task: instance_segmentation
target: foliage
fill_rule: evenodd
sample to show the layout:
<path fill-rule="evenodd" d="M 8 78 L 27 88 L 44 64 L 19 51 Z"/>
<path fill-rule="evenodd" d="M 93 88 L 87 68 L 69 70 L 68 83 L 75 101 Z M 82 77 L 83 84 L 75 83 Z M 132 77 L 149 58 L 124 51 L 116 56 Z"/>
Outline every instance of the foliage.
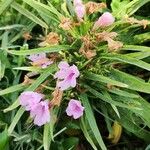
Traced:
<path fill-rule="evenodd" d="M 148 47 L 150 23 L 148 19 L 142 14 L 138 15 L 138 11 L 144 6 L 149 4 L 150 0 L 135 0 L 131 1 L 127 0 L 120 1 L 114 0 L 110 3 L 111 9 L 106 8 L 98 10 L 98 12 L 85 16 L 83 22 L 78 20 L 75 14 L 73 5 L 71 1 L 67 0 L 0 0 L 0 38 L 1 42 L 0 51 L 0 95 L 1 99 L 0 126 L 1 131 L 0 136 L 0 149 L 10 149 L 17 150 L 21 149 L 40 150 L 44 148 L 44 150 L 55 149 L 67 150 L 76 149 L 88 149 L 101 150 L 109 149 L 119 142 L 131 142 L 138 137 L 139 144 L 145 142 L 144 149 L 150 142 L 150 106 L 149 101 L 150 87 L 149 76 L 150 66 L 149 62 L 150 54 L 150 48 Z M 46 95 L 47 99 L 51 100 L 56 83 L 53 77 L 54 73 L 58 70 L 57 65 L 62 59 L 71 64 L 75 64 L 79 67 L 80 75 L 77 87 L 64 92 L 60 106 L 56 106 L 51 109 L 51 122 L 41 127 L 33 126 L 32 120 L 19 103 L 18 97 L 22 91 L 35 91 L 39 89 Z M 84 114 L 79 120 L 74 120 L 67 117 L 65 111 L 69 98 L 76 98 L 80 100 L 85 108 Z M 56 56 L 55 62 L 44 70 L 36 66 L 31 66 L 27 58 L 28 55 L 41 53 L 44 52 L 49 56 Z M 116 19 L 115 23 L 105 28 L 94 31 L 92 29 L 94 23 L 102 13 L 107 10 L 112 12 Z M 108 33 L 114 32 L 118 34 L 113 41 L 116 42 L 115 47 L 120 41 L 123 46 L 118 48 L 110 49 L 108 41 L 99 41 L 95 38 L 97 33 L 101 33 L 104 31 Z M 41 47 L 39 46 L 51 31 L 58 34 L 60 38 L 59 43 L 55 45 L 51 44 Z M 96 52 L 94 57 L 87 58 L 87 51 L 84 53 L 80 50 L 89 44 L 86 42 L 92 42 L 92 53 Z M 63 18 L 69 18 L 73 24 L 71 30 L 66 30 L 60 27 Z M 31 75 L 35 73 L 32 78 L 33 82 L 27 85 L 24 81 L 25 75 Z M 135 149 L 134 145 L 122 145 L 120 148 L 131 149 Z M 142 19 L 147 19 L 144 23 Z M 150 12 L 146 10 L 145 14 Z M 48 82 L 45 86 L 46 80 Z"/>

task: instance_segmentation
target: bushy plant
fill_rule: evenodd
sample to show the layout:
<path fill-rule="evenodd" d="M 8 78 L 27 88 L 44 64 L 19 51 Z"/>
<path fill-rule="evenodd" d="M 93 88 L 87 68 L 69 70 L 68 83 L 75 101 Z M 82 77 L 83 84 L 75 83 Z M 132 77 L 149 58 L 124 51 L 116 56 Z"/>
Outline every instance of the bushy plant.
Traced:
<path fill-rule="evenodd" d="M 150 67 L 149 61 L 150 49 L 147 45 L 147 41 L 149 41 L 149 21 L 144 15 L 139 16 L 138 10 L 143 6 L 149 2 L 149 0 L 134 0 L 130 2 L 129 0 L 113 0 L 110 4 L 106 1 L 100 3 L 92 1 L 71 0 L 49 0 L 45 1 L 25 0 L 18 1 L 10 0 L 2 0 L 0 3 L 0 24 L 1 22 L 0 33 L 1 46 L 0 55 L 0 69 L 1 89 L 0 94 L 1 98 L 0 127 L 2 131 L 0 135 L 0 150 L 7 149 L 19 150 L 20 149 L 46 150 L 53 149 L 67 150 L 76 149 L 84 149 L 105 150 L 118 143 L 119 140 L 126 141 L 126 137 L 132 138 L 133 135 L 145 142 L 144 146 L 150 142 L 150 134 L 149 130 L 150 124 L 150 105 L 148 100 L 150 91 L 149 75 Z M 122 145 L 127 148 L 129 146 Z"/>

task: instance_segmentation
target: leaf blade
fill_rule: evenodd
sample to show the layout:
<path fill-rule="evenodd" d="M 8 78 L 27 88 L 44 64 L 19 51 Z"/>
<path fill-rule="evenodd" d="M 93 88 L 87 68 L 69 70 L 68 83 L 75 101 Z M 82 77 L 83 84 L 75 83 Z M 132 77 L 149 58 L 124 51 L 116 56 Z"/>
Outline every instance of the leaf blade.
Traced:
<path fill-rule="evenodd" d="M 86 117 L 90 126 L 97 141 L 102 150 L 107 150 L 107 149 L 104 143 L 100 133 L 97 126 L 96 121 L 93 114 L 92 109 L 90 105 L 89 101 L 86 94 L 82 94 L 81 93 L 80 98 L 82 101 L 85 108 L 85 111 Z"/>

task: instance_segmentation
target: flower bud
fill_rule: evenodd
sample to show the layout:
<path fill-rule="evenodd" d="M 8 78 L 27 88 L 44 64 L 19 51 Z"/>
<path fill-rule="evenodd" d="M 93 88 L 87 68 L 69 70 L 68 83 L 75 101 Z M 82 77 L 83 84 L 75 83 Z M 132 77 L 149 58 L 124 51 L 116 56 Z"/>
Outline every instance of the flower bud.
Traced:
<path fill-rule="evenodd" d="M 96 29 L 100 27 L 106 27 L 114 23 L 115 19 L 112 15 L 112 14 L 108 12 L 104 12 L 106 13 L 103 13 L 101 17 L 95 22 L 93 29 Z"/>
<path fill-rule="evenodd" d="M 82 4 L 78 4 L 80 5 L 76 5 L 75 8 L 75 12 L 79 20 L 83 18 L 86 12 L 85 10 L 85 6 Z"/>

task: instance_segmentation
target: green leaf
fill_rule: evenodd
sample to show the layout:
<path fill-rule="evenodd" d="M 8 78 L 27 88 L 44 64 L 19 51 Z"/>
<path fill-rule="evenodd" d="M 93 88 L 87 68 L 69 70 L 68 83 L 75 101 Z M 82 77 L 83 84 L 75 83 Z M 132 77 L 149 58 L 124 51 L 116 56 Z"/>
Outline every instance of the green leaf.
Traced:
<path fill-rule="evenodd" d="M 130 16 L 134 14 L 138 9 L 147 3 L 150 2 L 150 0 L 141 0 L 143 1 L 139 0 L 134 0 L 130 2 L 126 7 L 127 7 L 126 12 L 128 16 Z"/>
<path fill-rule="evenodd" d="M 20 84 L 12 86 L 0 91 L 0 96 L 3 95 L 11 93 L 17 91 L 23 90 L 23 89 L 27 86 L 23 84 Z"/>
<path fill-rule="evenodd" d="M 4 65 L 0 59 L 0 82 L 1 80 L 4 76 L 5 72 L 5 63 Z"/>
<path fill-rule="evenodd" d="M 126 11 L 126 7 L 125 7 L 129 2 L 129 0 L 123 0 L 125 1 L 117 0 L 112 0 L 111 5 L 112 11 L 114 16 L 118 17 L 116 18 L 120 18 L 124 16 L 125 16 L 126 12 L 125 9 Z"/>
<path fill-rule="evenodd" d="M 39 48 L 27 50 L 23 50 L 19 51 L 15 50 L 9 50 L 8 53 L 16 55 L 27 55 L 36 54 L 44 52 L 47 53 L 58 52 L 62 50 L 68 50 L 73 48 L 68 45 L 55 45 L 57 46 L 53 46 L 47 47 Z"/>
<path fill-rule="evenodd" d="M 139 44 L 146 42 L 149 42 L 150 40 L 150 32 L 148 32 L 144 33 L 137 34 L 134 36 L 134 40 Z"/>
<path fill-rule="evenodd" d="M 18 24 L 12 24 L 14 25 L 9 25 L 1 27 L 0 26 L 0 30 L 10 30 L 16 28 L 22 28 L 26 26 Z"/>
<path fill-rule="evenodd" d="M 138 78 L 123 72 L 116 69 L 111 69 L 110 74 L 110 78 L 114 79 L 120 82 L 127 84 L 128 86 L 127 88 L 137 91 L 143 92 L 146 93 L 150 93 L 150 83 L 145 83 L 144 80 L 142 80 Z"/>
<path fill-rule="evenodd" d="M 139 60 L 135 58 L 129 57 L 125 55 L 117 54 L 109 54 L 101 57 L 103 58 L 113 60 L 126 63 L 137 66 L 139 67 L 147 70 L 150 71 L 150 64 L 147 63 L 141 60 Z"/>
<path fill-rule="evenodd" d="M 134 51 L 147 52 L 149 52 L 150 51 L 150 47 L 145 46 L 131 45 L 124 45 L 123 48 L 119 49 L 121 50 Z"/>
<path fill-rule="evenodd" d="M 64 141 L 62 143 L 62 144 L 64 148 L 64 149 L 69 150 L 71 150 L 76 147 L 79 142 L 79 139 L 76 137 L 71 137 L 64 139 Z"/>
<path fill-rule="evenodd" d="M 60 20 L 63 18 L 61 17 L 65 17 L 60 13 L 59 13 L 57 9 L 52 5 L 50 1 L 48 1 L 48 5 L 50 6 L 49 11 L 50 11 L 56 15 L 57 15 Z"/>
<path fill-rule="evenodd" d="M 150 143 L 146 148 L 145 150 L 150 150 Z"/>
<path fill-rule="evenodd" d="M 13 119 L 13 120 L 10 125 L 8 129 L 8 135 L 12 135 L 11 134 L 13 131 L 16 125 L 20 119 L 23 114 L 25 110 L 21 107 L 20 108 L 17 112 L 14 118 Z"/>
<path fill-rule="evenodd" d="M 0 15 L 9 7 L 14 0 L 4 0 L 0 2 Z"/>
<path fill-rule="evenodd" d="M 11 5 L 11 7 L 18 11 L 20 13 L 28 18 L 37 24 L 38 24 L 43 27 L 47 29 L 48 27 L 46 23 L 37 17 L 32 13 L 26 9 L 24 8 L 19 4 L 15 2 L 14 1 Z"/>
<path fill-rule="evenodd" d="M 122 90 L 121 90 L 117 88 L 111 88 L 113 89 L 108 89 L 109 92 L 122 96 L 132 98 L 138 98 L 139 96 L 135 94 Z"/>
<path fill-rule="evenodd" d="M 13 110 L 19 106 L 19 100 L 17 99 L 16 101 L 7 108 L 2 111 L 5 113 Z"/>
<path fill-rule="evenodd" d="M 88 130 L 83 117 L 81 117 L 80 124 L 81 130 L 83 131 L 84 135 L 87 140 L 91 145 L 94 150 L 98 150 L 93 141 L 91 138 L 91 137 L 88 132 Z"/>
<path fill-rule="evenodd" d="M 143 59 L 150 56 L 150 51 L 148 52 L 137 52 L 126 54 L 125 55 L 125 56 L 130 57 L 132 57 L 138 59 Z"/>
<path fill-rule="evenodd" d="M 106 95 L 104 94 L 108 92 L 107 91 L 103 91 L 102 90 L 103 94 L 92 88 L 86 85 L 83 86 L 92 94 L 97 98 L 99 98 L 101 100 L 110 104 L 112 104 L 116 106 L 123 107 L 121 108 L 126 108 L 136 110 L 140 110 L 142 109 L 136 106 L 138 105 L 131 107 L 127 104 L 129 103 L 125 104 L 125 101 L 121 102 L 122 101 L 119 102 L 118 100 L 114 100 L 110 97 L 109 97 Z M 134 103 L 134 101 L 131 102 Z"/>
<path fill-rule="evenodd" d="M 125 16 L 126 15 L 130 16 L 134 14 L 137 10 L 145 4 L 149 2 L 150 0 L 141 0 L 143 1 L 139 0 L 135 0 L 131 1 L 127 0 L 120 1 L 122 0 L 112 0 L 111 5 L 112 10 L 114 15 L 115 16 L 119 18 L 121 18 Z"/>
<path fill-rule="evenodd" d="M 20 70 L 29 71 L 33 72 L 38 73 L 42 71 L 41 68 L 41 67 L 34 66 L 28 67 L 24 66 L 26 67 L 16 67 L 12 69 L 16 70 Z"/>
<path fill-rule="evenodd" d="M 133 116 L 129 113 L 129 110 L 121 110 L 120 112 L 121 116 L 119 120 L 118 120 L 121 125 L 130 132 L 134 134 L 138 137 L 145 140 L 145 141 L 150 142 L 150 137 L 149 139 L 150 135 L 150 132 L 146 131 L 145 129 L 140 127 L 140 125 L 136 124 L 137 123 L 133 120 L 135 119 L 131 117 Z"/>
<path fill-rule="evenodd" d="M 51 141 L 50 134 L 50 123 L 48 123 L 44 125 L 43 139 L 43 142 L 44 150 L 49 150 Z"/>
<path fill-rule="evenodd" d="M 95 73 L 86 72 L 85 77 L 85 78 L 95 81 L 97 81 L 110 84 L 113 85 L 115 85 L 119 87 L 128 87 L 128 85 L 117 81 L 109 78 L 110 77 L 106 77 L 101 75 L 93 74 Z"/>
<path fill-rule="evenodd" d="M 6 127 L 4 131 L 0 133 L 0 150 L 5 150 L 6 148 L 7 142 L 8 144 L 8 136 L 7 129 Z"/>
<path fill-rule="evenodd" d="M 80 98 L 82 101 L 85 108 L 85 112 L 86 118 L 88 121 L 90 127 L 95 137 L 95 138 L 97 141 L 102 150 L 107 150 L 107 149 L 104 143 L 100 133 L 98 129 L 94 115 L 90 104 L 86 94 L 82 94 L 81 93 Z"/>
<path fill-rule="evenodd" d="M 34 10 L 35 8 L 37 12 L 38 11 L 39 14 L 43 19 L 48 18 L 46 19 L 50 21 L 50 19 L 54 21 L 59 23 L 59 21 L 57 17 L 55 17 L 57 16 L 52 13 L 54 12 L 51 12 L 51 10 L 49 6 L 37 1 L 33 0 L 24 0 L 24 2 L 31 6 Z"/>

